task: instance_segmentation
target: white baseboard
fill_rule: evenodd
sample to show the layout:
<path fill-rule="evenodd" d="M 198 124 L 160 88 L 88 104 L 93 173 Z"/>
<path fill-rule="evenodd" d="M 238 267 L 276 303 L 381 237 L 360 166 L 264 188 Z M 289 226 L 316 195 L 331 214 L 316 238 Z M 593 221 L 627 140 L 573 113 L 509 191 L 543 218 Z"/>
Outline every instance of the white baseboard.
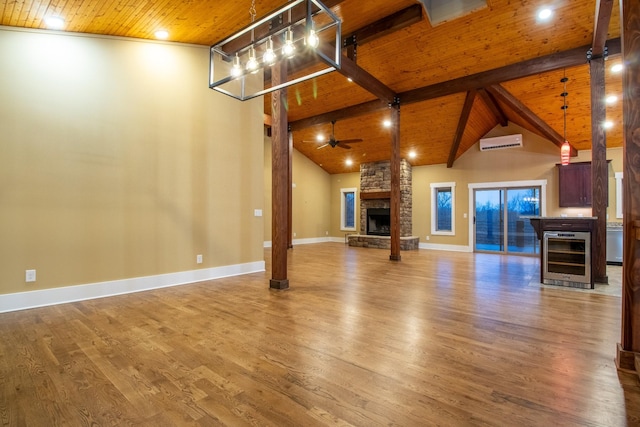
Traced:
<path fill-rule="evenodd" d="M 334 242 L 344 242 L 344 239 L 328 237 L 319 237 L 315 238 L 293 239 L 292 244 L 295 245 L 313 244 L 317 243 Z M 272 248 L 272 241 L 264 241 L 263 248 Z"/>
<path fill-rule="evenodd" d="M 445 251 L 466 252 L 474 252 L 470 246 L 456 245 L 439 244 L 423 243 L 419 243 L 419 249 L 425 249 Z"/>
<path fill-rule="evenodd" d="M 345 243 L 345 238 L 343 237 L 328 237 L 327 240 L 329 242 L 341 243 Z"/>
<path fill-rule="evenodd" d="M 48 289 L 0 295 L 0 313 L 72 302 L 105 297 L 181 285 L 233 276 L 265 271 L 265 261 L 257 261 L 256 262 L 173 273 L 118 280 Z"/>
<path fill-rule="evenodd" d="M 424 249 L 445 251 L 464 252 L 474 252 L 470 246 L 441 244 L 423 243 L 419 243 L 419 249 Z M 345 237 L 317 237 L 319 238 L 295 239 L 293 241 L 293 245 L 310 244 L 329 242 L 340 243 L 345 243 Z M 272 242 L 270 241 L 264 241 L 264 248 L 272 248 Z"/>
<path fill-rule="evenodd" d="M 318 237 L 316 238 L 294 239 L 293 240 L 293 245 L 313 244 L 317 243 L 321 243 L 330 242 L 331 237 Z"/>

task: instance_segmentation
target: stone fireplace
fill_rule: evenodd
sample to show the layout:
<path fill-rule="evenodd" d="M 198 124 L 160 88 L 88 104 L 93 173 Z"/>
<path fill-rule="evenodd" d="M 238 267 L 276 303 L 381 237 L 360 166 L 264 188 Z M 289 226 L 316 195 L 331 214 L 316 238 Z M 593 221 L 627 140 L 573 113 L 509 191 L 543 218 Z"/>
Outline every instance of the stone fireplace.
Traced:
<path fill-rule="evenodd" d="M 376 162 L 361 164 L 360 171 L 360 234 L 348 236 L 348 241 L 350 246 L 384 248 L 390 248 L 390 221 L 389 214 L 390 208 L 391 168 L 390 161 Z M 412 236 L 412 174 L 411 165 L 403 159 L 400 166 L 400 226 L 401 250 L 418 249 L 419 238 Z"/>

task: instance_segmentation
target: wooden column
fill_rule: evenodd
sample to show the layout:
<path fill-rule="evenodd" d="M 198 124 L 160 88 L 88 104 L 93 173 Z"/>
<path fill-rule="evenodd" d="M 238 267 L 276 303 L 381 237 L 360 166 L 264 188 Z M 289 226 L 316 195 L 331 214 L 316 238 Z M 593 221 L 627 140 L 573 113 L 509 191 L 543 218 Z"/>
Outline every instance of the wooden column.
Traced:
<path fill-rule="evenodd" d="M 391 134 L 391 153 L 390 170 L 391 174 L 390 203 L 390 240 L 391 238 L 390 247 L 391 247 L 390 260 L 397 261 L 401 261 L 400 248 L 400 201 L 401 197 L 400 184 L 400 124 L 400 107 L 398 102 L 394 102 L 391 107 L 391 121 L 392 125 Z"/>
<path fill-rule="evenodd" d="M 287 274 L 287 259 L 289 218 L 288 207 L 289 193 L 291 189 L 289 185 L 289 144 L 286 103 L 287 89 L 281 89 L 271 93 L 272 121 L 272 277 L 270 281 L 270 289 L 287 289 L 289 285 Z M 276 85 L 285 80 L 287 71 L 286 61 L 281 62 L 272 67 L 272 84 Z"/>
<path fill-rule="evenodd" d="M 293 152 L 293 135 L 290 129 L 288 127 L 288 199 L 287 203 L 288 203 L 287 209 L 288 213 L 288 225 L 287 236 L 288 248 L 293 248 L 292 239 L 292 197 L 293 183 L 292 174 Z"/>
<path fill-rule="evenodd" d="M 592 256 L 594 280 L 599 283 L 608 283 L 606 271 L 606 235 L 608 188 L 608 175 L 606 153 L 606 136 L 604 128 L 604 123 L 606 119 L 605 88 L 605 58 L 601 55 L 590 60 L 591 92 L 592 161 L 591 166 L 592 198 L 592 216 L 597 217 L 594 232 L 592 236 L 594 252 Z"/>
<path fill-rule="evenodd" d="M 623 74 L 623 226 L 624 248 L 623 252 L 622 325 L 621 342 L 618 346 L 616 362 L 619 368 L 633 370 L 640 374 L 640 239 L 640 186 L 640 2 L 636 0 L 621 0 L 621 15 L 622 47 L 624 68 Z"/>

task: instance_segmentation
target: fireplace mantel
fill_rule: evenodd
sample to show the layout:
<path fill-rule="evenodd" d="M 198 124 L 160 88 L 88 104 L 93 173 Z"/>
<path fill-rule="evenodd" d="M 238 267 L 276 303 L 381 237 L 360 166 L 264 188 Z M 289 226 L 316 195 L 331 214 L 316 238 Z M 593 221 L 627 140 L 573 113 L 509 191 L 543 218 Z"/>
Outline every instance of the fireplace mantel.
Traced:
<path fill-rule="evenodd" d="M 376 191 L 374 192 L 361 192 L 360 195 L 361 200 L 371 200 L 390 199 L 390 191 Z"/>

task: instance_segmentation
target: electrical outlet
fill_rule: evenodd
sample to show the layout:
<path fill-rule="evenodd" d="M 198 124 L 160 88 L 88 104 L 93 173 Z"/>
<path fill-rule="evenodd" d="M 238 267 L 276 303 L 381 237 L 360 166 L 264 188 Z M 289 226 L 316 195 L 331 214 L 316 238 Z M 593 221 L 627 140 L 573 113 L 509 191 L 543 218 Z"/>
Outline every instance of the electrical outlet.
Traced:
<path fill-rule="evenodd" d="M 200 254 L 197 255 L 197 261 L 196 259 L 197 264 L 202 264 L 203 260 L 203 256 Z"/>
<path fill-rule="evenodd" d="M 25 279 L 26 282 L 35 282 L 36 280 L 36 270 L 34 269 L 32 270 L 26 270 Z"/>
<path fill-rule="evenodd" d="M 430 240 L 430 236 L 426 236 L 425 240 L 426 239 L 428 242 Z"/>
<path fill-rule="evenodd" d="M 297 237 L 295 236 L 297 235 L 294 231 L 293 236 L 293 237 Z"/>
<path fill-rule="evenodd" d="M 325 235 L 329 236 L 328 235 L 328 231 L 325 231 Z"/>

